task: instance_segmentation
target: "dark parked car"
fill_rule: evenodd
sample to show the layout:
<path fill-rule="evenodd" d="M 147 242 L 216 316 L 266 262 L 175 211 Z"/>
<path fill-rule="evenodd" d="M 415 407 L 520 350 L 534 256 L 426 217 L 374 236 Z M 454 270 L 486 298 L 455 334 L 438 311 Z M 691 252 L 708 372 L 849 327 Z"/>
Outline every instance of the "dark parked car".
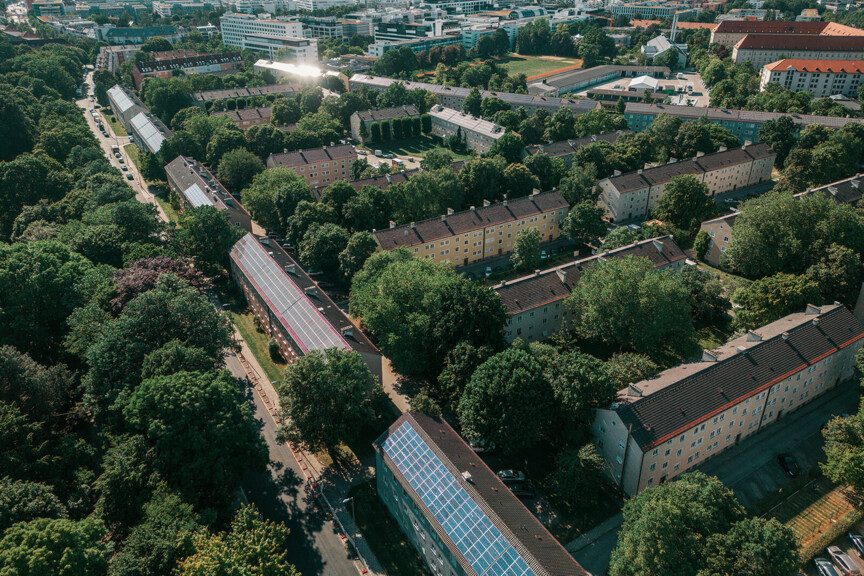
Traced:
<path fill-rule="evenodd" d="M 820 576 L 841 576 L 839 572 L 830 561 L 822 558 L 817 558 L 813 560 Z"/>
<path fill-rule="evenodd" d="M 864 558 L 864 537 L 857 533 L 849 532 L 848 535 L 857 553 L 860 557 Z"/>
<path fill-rule="evenodd" d="M 505 483 L 517 483 L 525 481 L 525 474 L 521 471 L 509 469 L 507 470 L 502 470 L 498 472 L 498 477 Z"/>
<path fill-rule="evenodd" d="M 789 477 L 797 477 L 800 473 L 800 468 L 796 459 L 791 454 L 785 453 L 778 456 L 778 461 L 780 465 Z"/>
<path fill-rule="evenodd" d="M 134 178 L 132 174 L 130 173 L 126 173 L 126 179 L 131 181 L 135 179 Z"/>

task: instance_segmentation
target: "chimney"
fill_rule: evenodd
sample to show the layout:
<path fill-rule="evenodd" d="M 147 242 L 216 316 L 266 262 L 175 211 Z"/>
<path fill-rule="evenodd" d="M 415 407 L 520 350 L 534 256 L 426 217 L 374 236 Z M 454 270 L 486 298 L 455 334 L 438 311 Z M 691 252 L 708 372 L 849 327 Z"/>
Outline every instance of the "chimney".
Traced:
<path fill-rule="evenodd" d="M 810 315 L 821 314 L 821 310 L 817 307 L 813 305 L 809 304 L 808 304 L 805 310 L 805 314 Z"/>
<path fill-rule="evenodd" d="M 283 153 L 286 154 L 288 153 L 288 151 L 286 147 L 284 150 L 283 148 Z"/>
<path fill-rule="evenodd" d="M 789 335 L 789 333 L 787 332 L 783 332 L 781 336 L 781 337 L 784 341 L 788 341 Z"/>
<path fill-rule="evenodd" d="M 389 228 L 392 229 L 396 227 L 396 225 L 395 221 L 390 220 L 389 223 Z"/>
<path fill-rule="evenodd" d="M 751 330 L 747 332 L 746 339 L 749 342 L 755 342 L 762 341 L 762 337 L 754 331 Z"/>
<path fill-rule="evenodd" d="M 613 176 L 619 176 L 623 173 L 619 170 L 614 170 L 613 172 Z"/>
<path fill-rule="evenodd" d="M 855 179 L 850 182 L 850 183 L 853 188 L 858 189 L 860 185 L 860 181 L 856 179 Z"/>
<path fill-rule="evenodd" d="M 411 229 L 415 229 L 415 222 L 411 221 L 413 222 L 410 222 L 410 227 Z"/>
<path fill-rule="evenodd" d="M 829 193 L 833 196 L 836 196 L 838 193 L 838 191 L 836 187 L 828 187 L 828 189 Z"/>
<path fill-rule="evenodd" d="M 508 205 L 508 201 L 505 196 L 501 203 L 503 207 Z"/>
<path fill-rule="evenodd" d="M 656 240 L 652 240 L 652 242 L 655 247 L 662 256 L 663 252 L 663 244 L 657 240 L 655 239 Z"/>
<path fill-rule="evenodd" d="M 470 483 L 473 483 L 472 476 L 469 471 L 465 471 L 461 473 L 461 475 L 464 480 Z"/>
<path fill-rule="evenodd" d="M 749 146 L 753 144 L 753 142 L 749 140 L 745 140 L 744 144 L 743 144 L 742 148 L 746 149 Z"/>
<path fill-rule="evenodd" d="M 449 215 L 450 215 L 454 214 L 454 210 L 451 208 L 447 208 L 446 214 Z"/>
<path fill-rule="evenodd" d="M 470 211 L 475 212 L 476 212 L 476 207 L 474 206 L 470 206 Z"/>
<path fill-rule="evenodd" d="M 696 158 L 699 158 L 705 155 L 704 152 L 698 151 L 696 155 Z"/>
<path fill-rule="evenodd" d="M 306 288 L 305 287 L 304 291 L 307 295 L 312 296 L 316 296 L 317 294 L 317 290 L 315 286 L 310 286 Z"/>
<path fill-rule="evenodd" d="M 559 280 L 562 284 L 566 283 L 566 273 L 564 270 L 560 269 L 556 271 L 557 277 L 558 275 Z"/>
<path fill-rule="evenodd" d="M 638 169 L 637 172 L 637 174 L 641 175 L 643 171 L 642 169 Z"/>
<path fill-rule="evenodd" d="M 720 359 L 716 356 L 711 352 L 707 350 L 703 350 L 702 359 L 703 362 L 716 362 Z"/>
<path fill-rule="evenodd" d="M 542 270 L 536 269 L 535 268 L 534 274 L 535 276 L 539 276 L 541 271 Z"/>
<path fill-rule="evenodd" d="M 634 383 L 629 383 L 628 386 L 628 391 L 629 395 L 630 395 L 638 397 L 642 397 L 642 390 L 635 385 Z"/>
<path fill-rule="evenodd" d="M 668 164 L 677 163 L 678 161 L 678 159 L 674 157 L 670 157 L 667 163 Z"/>
<path fill-rule="evenodd" d="M 491 202 L 487 200 L 483 200 L 483 206 L 486 207 L 490 206 Z"/>
<path fill-rule="evenodd" d="M 742 354 L 747 354 L 747 347 L 743 346 L 738 346 L 737 349 L 738 352 Z"/>
<path fill-rule="evenodd" d="M 342 336 L 350 338 L 353 337 L 353 329 L 354 329 L 353 325 L 349 325 L 342 328 L 341 331 Z"/>

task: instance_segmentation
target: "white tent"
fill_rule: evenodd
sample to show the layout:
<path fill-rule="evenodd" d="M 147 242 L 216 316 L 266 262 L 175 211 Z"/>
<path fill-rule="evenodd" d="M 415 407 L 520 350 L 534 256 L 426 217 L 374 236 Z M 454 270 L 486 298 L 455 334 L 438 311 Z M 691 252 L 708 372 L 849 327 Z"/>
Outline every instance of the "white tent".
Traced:
<path fill-rule="evenodd" d="M 627 90 L 642 92 L 645 90 L 649 90 L 653 92 L 657 90 L 659 83 L 658 79 L 646 75 L 638 77 L 632 79 Z"/>

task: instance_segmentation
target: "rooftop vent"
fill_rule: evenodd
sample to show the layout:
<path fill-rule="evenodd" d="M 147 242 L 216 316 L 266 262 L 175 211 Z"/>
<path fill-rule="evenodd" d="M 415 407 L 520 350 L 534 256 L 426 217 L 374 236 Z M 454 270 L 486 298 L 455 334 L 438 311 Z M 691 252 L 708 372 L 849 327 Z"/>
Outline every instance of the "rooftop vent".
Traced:
<path fill-rule="evenodd" d="M 566 283 L 566 271 L 560 269 L 556 271 L 556 273 L 559 279 L 562 284 Z"/>
<path fill-rule="evenodd" d="M 703 350 L 702 359 L 703 362 L 716 362 L 720 359 L 712 353 L 713 352 L 707 350 Z"/>
<path fill-rule="evenodd" d="M 395 221 L 391 221 L 393 220 L 389 221 L 389 228 L 393 229 L 394 227 L 395 229 L 396 225 Z"/>
<path fill-rule="evenodd" d="M 353 325 L 348 325 L 350 326 L 346 326 L 341 329 L 341 334 L 345 337 L 353 337 L 353 332 L 354 328 Z"/>
<path fill-rule="evenodd" d="M 460 473 L 464 480 L 470 483 L 473 483 L 471 472 L 467 471 Z"/>
<path fill-rule="evenodd" d="M 743 346 L 738 346 L 737 349 L 738 352 L 742 354 L 747 354 L 748 350 L 747 347 Z"/>
<path fill-rule="evenodd" d="M 638 397 L 642 397 L 642 390 L 639 388 L 633 383 L 629 383 L 628 386 L 628 391 L 630 395 Z"/>
<path fill-rule="evenodd" d="M 312 296 L 318 295 L 317 294 L 317 288 L 314 286 L 310 286 L 306 288 L 305 287 L 304 291 L 307 295 Z"/>
<path fill-rule="evenodd" d="M 285 272 L 290 273 L 288 274 L 296 275 L 296 267 L 294 264 L 290 264 L 285 266 L 284 267 Z"/>
<path fill-rule="evenodd" d="M 781 337 L 784 341 L 788 341 L 789 337 L 789 333 L 787 332 L 783 332 L 781 336 Z"/>
<path fill-rule="evenodd" d="M 762 337 L 758 334 L 754 332 L 752 330 L 747 332 L 746 339 L 749 342 L 754 342 L 761 341 Z"/>
<path fill-rule="evenodd" d="M 486 207 L 490 206 L 490 204 L 491 204 L 489 200 L 483 200 L 483 206 Z"/>
<path fill-rule="evenodd" d="M 446 210 L 447 215 L 451 215 L 454 214 L 454 209 L 450 208 L 447 208 L 447 212 Z"/>
<path fill-rule="evenodd" d="M 652 242 L 655 247 L 662 256 L 663 253 L 663 244 L 657 240 L 652 240 Z"/>
<path fill-rule="evenodd" d="M 813 305 L 809 304 L 808 304 L 805 310 L 805 314 L 810 315 L 816 314 L 820 314 L 821 310 L 817 307 Z"/>

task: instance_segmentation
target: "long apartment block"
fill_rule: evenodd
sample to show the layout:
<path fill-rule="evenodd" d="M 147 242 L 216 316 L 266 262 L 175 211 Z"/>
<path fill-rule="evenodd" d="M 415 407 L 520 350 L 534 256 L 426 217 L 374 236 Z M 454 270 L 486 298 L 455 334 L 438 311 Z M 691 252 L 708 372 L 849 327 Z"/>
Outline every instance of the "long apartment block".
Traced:
<path fill-rule="evenodd" d="M 723 149 L 715 153 L 702 155 L 689 160 L 671 162 L 664 165 L 623 174 L 616 174 L 599 182 L 602 191 L 597 204 L 605 210 L 605 217 L 614 222 L 645 218 L 657 205 L 664 194 L 666 185 L 675 176 L 690 175 L 706 185 L 711 196 L 749 186 L 769 180 L 776 160 L 776 155 L 767 144 L 756 144 L 730 150 Z"/>
<path fill-rule="evenodd" d="M 417 257 L 458 266 L 480 261 L 486 258 L 512 252 L 517 234 L 524 230 L 534 229 L 540 233 L 542 243 L 559 238 L 561 223 L 567 215 L 570 206 L 559 192 L 553 191 L 495 203 L 485 202 L 483 207 L 472 207 L 468 210 L 459 212 L 450 211 L 440 217 L 398 226 L 392 223 L 389 229 L 375 231 L 374 235 L 380 251 L 387 251 L 405 247 Z"/>
<path fill-rule="evenodd" d="M 733 238 L 733 229 L 739 213 L 737 211 L 703 222 L 700 229 L 708 233 L 710 240 L 709 248 L 704 257 L 704 261 L 714 266 L 720 266 L 722 257 L 728 248 Z M 796 198 L 816 194 L 821 194 L 840 204 L 854 204 L 860 201 L 864 195 L 864 173 L 856 176 L 815 188 L 796 194 Z"/>
<path fill-rule="evenodd" d="M 192 158 L 180 155 L 165 166 L 167 181 L 179 203 L 181 211 L 192 209 L 204 206 L 213 206 L 228 213 L 231 223 L 249 232 L 252 232 L 252 220 L 251 216 L 206 167 Z"/>
<path fill-rule="evenodd" d="M 752 34 L 784 36 L 799 39 L 804 36 L 821 36 L 825 37 L 842 36 L 864 36 L 864 31 L 859 29 L 832 22 L 799 22 L 781 21 L 727 20 L 719 23 L 711 32 L 710 44 L 717 44 L 731 48 L 748 35 Z"/>
<path fill-rule="evenodd" d="M 596 410 L 591 432 L 614 481 L 625 494 L 632 496 L 642 490 L 671 480 L 699 465 L 796 410 L 853 375 L 856 354 L 864 342 L 864 324 L 844 306 L 836 304 L 819 307 L 808 305 L 805 311 L 792 314 L 748 333 L 716 349 L 704 352 L 700 361 L 677 366 L 620 390 L 612 405 Z"/>
<path fill-rule="evenodd" d="M 518 337 L 528 342 L 542 340 L 559 330 L 566 321 L 568 314 L 565 302 L 588 267 L 613 259 L 628 257 L 642 257 L 651 261 L 656 270 L 678 270 L 685 264 L 686 255 L 671 235 L 637 242 L 633 244 L 606 251 L 565 264 L 544 270 L 538 270 L 531 274 L 512 280 L 502 282 L 493 288 L 499 295 L 507 313 L 504 335 L 509 343 Z"/>
<path fill-rule="evenodd" d="M 309 185 L 313 187 L 322 185 L 326 186 L 338 180 L 349 180 L 351 173 L 351 166 L 358 156 L 355 149 L 350 143 L 311 149 L 306 149 L 290 152 L 286 150 L 282 153 L 270 154 L 266 162 L 267 168 L 285 167 L 293 169 L 297 174 L 304 178 Z"/>

